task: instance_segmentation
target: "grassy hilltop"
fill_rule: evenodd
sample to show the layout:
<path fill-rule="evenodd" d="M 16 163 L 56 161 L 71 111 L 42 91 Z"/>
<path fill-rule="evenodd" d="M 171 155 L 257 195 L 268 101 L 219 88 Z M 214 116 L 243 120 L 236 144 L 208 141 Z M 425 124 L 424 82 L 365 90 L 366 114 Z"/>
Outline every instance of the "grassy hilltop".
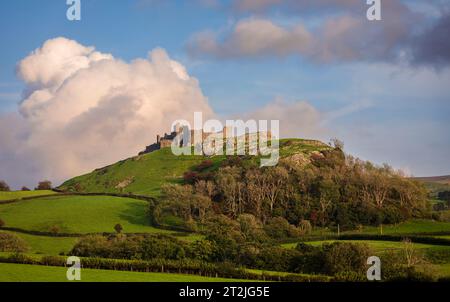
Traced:
<path fill-rule="evenodd" d="M 131 193 L 140 195 L 159 196 L 161 185 L 167 183 L 181 183 L 184 172 L 199 164 L 207 158 L 205 156 L 177 156 L 173 155 L 170 148 L 164 148 L 148 154 L 130 158 L 106 167 L 98 169 L 88 174 L 73 178 L 63 183 L 58 189 L 65 191 L 94 192 L 95 193 L 105 192 L 112 193 Z M 288 159 L 308 161 L 311 154 L 331 148 L 329 146 L 321 142 L 313 140 L 291 139 L 285 139 L 280 141 L 280 155 L 282 159 Z M 214 164 L 213 170 L 219 166 L 226 156 L 214 156 L 209 158 Z M 248 160 L 258 160 L 258 157 L 254 157 Z"/>

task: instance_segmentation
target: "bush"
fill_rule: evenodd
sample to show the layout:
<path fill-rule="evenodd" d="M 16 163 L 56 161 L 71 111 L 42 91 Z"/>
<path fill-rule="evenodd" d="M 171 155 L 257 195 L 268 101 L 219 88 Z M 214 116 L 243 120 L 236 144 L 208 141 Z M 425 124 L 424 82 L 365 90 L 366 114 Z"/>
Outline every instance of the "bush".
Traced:
<path fill-rule="evenodd" d="M 294 225 L 289 224 L 289 223 L 285 218 L 281 217 L 276 217 L 271 219 L 270 219 L 268 223 L 264 226 L 264 228 L 267 234 L 271 237 L 277 239 L 291 238 L 295 238 L 300 236 L 304 234 L 301 229 L 296 228 Z"/>
<path fill-rule="evenodd" d="M 38 186 L 34 189 L 39 190 L 52 190 L 52 183 L 50 181 L 47 180 L 39 182 Z"/>
<path fill-rule="evenodd" d="M 5 222 L 1 219 L 0 220 L 0 228 L 4 227 L 5 226 Z"/>
<path fill-rule="evenodd" d="M 0 233 L 0 252 L 25 252 L 29 249 L 25 241 L 17 236 L 13 234 L 7 233 Z"/>
<path fill-rule="evenodd" d="M 20 189 L 23 191 L 30 191 L 30 189 L 28 187 L 24 186 Z"/>
<path fill-rule="evenodd" d="M 54 225 L 49 228 L 49 232 L 55 235 L 57 235 L 60 231 L 60 227 L 58 225 Z"/>
<path fill-rule="evenodd" d="M 121 225 L 122 224 L 116 224 L 114 227 L 114 229 L 118 234 L 122 232 L 123 228 Z"/>
<path fill-rule="evenodd" d="M 291 271 L 301 273 L 318 273 L 337 276 L 338 280 L 358 281 L 364 278 L 367 267 L 366 263 L 367 259 L 370 255 L 370 250 L 366 245 L 349 243 L 335 242 L 330 244 L 325 244 L 320 247 L 314 247 L 300 242 L 296 247 L 297 255 L 292 258 L 291 265 Z"/>
<path fill-rule="evenodd" d="M 367 267 L 366 262 L 371 253 L 367 245 L 361 244 L 336 242 L 331 244 L 324 244 L 323 247 L 324 273 L 327 274 L 335 275 L 341 272 L 352 272 L 358 274 L 365 274 Z"/>
<path fill-rule="evenodd" d="M 10 191 L 10 188 L 6 182 L 2 180 L 0 180 L 0 191 Z"/>
<path fill-rule="evenodd" d="M 196 167 L 195 166 L 195 170 L 200 172 L 205 170 L 213 166 L 213 162 L 210 160 L 205 160 Z"/>

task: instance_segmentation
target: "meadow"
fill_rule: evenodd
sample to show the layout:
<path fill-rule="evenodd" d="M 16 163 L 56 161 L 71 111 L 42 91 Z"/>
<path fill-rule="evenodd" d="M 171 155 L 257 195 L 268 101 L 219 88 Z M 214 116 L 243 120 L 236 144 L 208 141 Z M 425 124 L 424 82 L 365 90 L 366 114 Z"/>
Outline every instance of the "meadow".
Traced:
<path fill-rule="evenodd" d="M 363 244 L 367 244 L 373 251 L 377 252 L 381 252 L 391 250 L 397 250 L 402 249 L 402 242 L 388 241 L 364 240 L 339 240 L 339 242 L 346 242 Z M 450 246 L 446 246 L 426 244 L 416 243 L 412 243 L 412 246 L 416 249 L 428 249 L 438 251 L 442 250 L 450 252 Z M 309 241 L 304 243 L 314 246 L 318 246 L 329 243 L 335 242 L 338 240 L 324 240 L 320 241 Z M 295 248 L 298 243 L 287 243 L 280 246 L 287 248 Z"/>
<path fill-rule="evenodd" d="M 82 269 L 81 278 L 81 282 L 237 282 L 242 282 L 246 280 L 239 280 L 219 278 L 211 278 L 192 275 L 179 274 L 130 272 L 108 270 Z M 0 263 L 0 282 L 22 282 L 26 281 L 33 282 L 69 282 L 66 277 L 67 268 L 61 267 L 55 267 L 34 265 L 18 264 L 12 264 Z"/>
<path fill-rule="evenodd" d="M 14 191 L 8 192 L 0 191 L 0 201 L 9 200 L 20 199 L 30 197 L 34 197 L 48 195 L 52 195 L 57 194 L 56 192 L 48 190 L 38 190 L 34 191 Z"/>
<path fill-rule="evenodd" d="M 55 196 L 28 200 L 23 200 L 13 203 L 0 205 L 0 217 L 5 223 L 7 227 L 17 228 L 29 231 L 50 232 L 56 228 L 61 233 L 87 234 L 89 233 L 114 232 L 114 226 L 119 223 L 123 228 L 123 232 L 128 233 L 174 233 L 169 231 L 158 229 L 150 226 L 146 213 L 148 202 L 129 198 L 102 196 Z"/>

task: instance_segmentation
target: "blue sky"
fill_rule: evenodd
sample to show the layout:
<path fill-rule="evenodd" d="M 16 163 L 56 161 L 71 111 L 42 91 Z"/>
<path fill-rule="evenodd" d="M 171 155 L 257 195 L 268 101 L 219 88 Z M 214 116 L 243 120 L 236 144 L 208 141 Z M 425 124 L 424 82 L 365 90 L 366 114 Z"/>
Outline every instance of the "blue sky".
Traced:
<path fill-rule="evenodd" d="M 437 24 L 447 16 L 448 8 L 443 1 L 409 1 L 408 12 L 399 6 L 384 8 L 386 18 L 398 17 L 399 23 L 416 13 L 420 15 L 412 28 L 405 20 L 406 33 L 412 37 L 397 43 L 389 40 L 389 19 L 385 28 L 372 37 L 358 31 L 354 33 L 355 39 L 368 39 L 363 41 L 354 41 L 345 35 L 349 49 L 328 46 L 327 53 L 335 51 L 330 60 L 320 48 L 337 41 L 326 41 L 327 35 L 311 49 L 305 50 L 299 45 L 286 44 L 286 48 L 280 49 L 279 45 L 271 45 L 270 36 L 266 44 L 249 52 L 239 37 L 239 24 L 262 20 L 270 22 L 295 37 L 295 25 L 302 24 L 315 37 L 323 32 L 317 29 L 330 18 L 347 14 L 359 22 L 358 15 L 365 11 L 365 6 L 349 7 L 339 5 L 327 7 L 296 6 L 288 1 L 265 1 L 274 5 L 263 6 L 248 0 L 249 6 L 241 7 L 232 1 L 204 0 L 181 1 L 133 0 L 128 1 L 82 0 L 82 21 L 70 23 L 66 18 L 66 0 L 17 0 L 0 2 L 0 115 L 16 111 L 26 85 L 16 75 L 17 63 L 50 38 L 64 37 L 126 61 L 146 57 L 148 52 L 157 47 L 165 49 L 170 57 L 184 65 L 190 75 L 198 79 L 201 90 L 216 113 L 223 116 L 237 115 L 254 111 L 279 98 L 288 104 L 306 100 L 323 116 L 323 127 L 327 129 L 318 136 L 324 140 L 336 136 L 345 141 L 347 152 L 380 163 L 386 162 L 416 175 L 450 174 L 450 139 L 448 133 L 450 122 L 450 75 L 447 58 L 443 56 L 437 65 L 433 48 L 448 46 L 436 44 L 423 49 L 421 37 L 414 37 L 413 32 L 439 33 Z M 199 44 L 198 35 L 209 32 L 208 40 L 215 47 L 206 49 Z M 411 59 L 401 58 L 399 48 L 412 51 Z M 380 45 L 384 47 L 381 52 L 371 51 Z M 450 29 L 443 22 L 440 31 Z M 404 30 L 395 41 L 405 38 Z M 296 123 L 290 119 L 285 123 Z"/>

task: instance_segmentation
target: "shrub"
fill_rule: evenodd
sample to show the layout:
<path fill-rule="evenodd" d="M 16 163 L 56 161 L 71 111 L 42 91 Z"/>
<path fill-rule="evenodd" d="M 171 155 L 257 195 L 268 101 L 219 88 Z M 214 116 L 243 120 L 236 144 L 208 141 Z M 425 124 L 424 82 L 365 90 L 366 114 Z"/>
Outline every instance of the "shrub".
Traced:
<path fill-rule="evenodd" d="M 0 252 L 25 252 L 29 249 L 25 241 L 17 236 L 13 234 L 7 233 L 0 233 Z"/>
<path fill-rule="evenodd" d="M 114 229 L 118 234 L 122 232 L 123 228 L 121 225 L 122 224 L 116 224 L 114 227 Z"/>
<path fill-rule="evenodd" d="M 56 256 L 45 256 L 41 258 L 40 262 L 42 265 L 51 266 L 65 266 L 66 262 L 64 257 Z"/>
<path fill-rule="evenodd" d="M 0 220 L 0 228 L 4 227 L 5 226 L 5 222 L 1 219 Z"/>
<path fill-rule="evenodd" d="M 10 191 L 10 188 L 6 182 L 2 180 L 0 180 L 0 191 Z"/>
<path fill-rule="evenodd" d="M 336 242 L 331 244 L 324 244 L 322 248 L 324 267 L 324 273 L 334 275 L 340 272 L 353 272 L 359 274 L 365 273 L 367 267 L 366 262 L 370 254 L 370 250 L 366 244 L 362 244 Z"/>
<path fill-rule="evenodd" d="M 54 234 L 55 235 L 59 233 L 60 231 L 60 227 L 58 225 L 54 225 L 49 228 L 50 233 Z"/>
<path fill-rule="evenodd" d="M 293 225 L 289 224 L 289 223 L 285 218 L 281 217 L 277 217 L 270 219 L 268 223 L 266 224 L 264 228 L 267 234 L 271 237 L 276 239 L 291 238 L 295 238 L 300 236 L 304 234 L 303 233 L 302 230 L 297 228 Z"/>
<path fill-rule="evenodd" d="M 312 226 L 309 220 L 301 220 L 300 225 L 299 223 L 299 228 L 302 232 L 304 234 L 310 234 L 312 231 Z"/>
<path fill-rule="evenodd" d="M 72 249 L 70 254 L 75 256 L 92 257 L 102 257 L 106 258 L 110 256 L 110 252 L 107 238 L 103 236 L 97 235 L 90 235 L 79 239 L 78 241 Z"/>
<path fill-rule="evenodd" d="M 28 187 L 24 186 L 20 189 L 23 191 L 30 191 L 30 189 Z"/>
<path fill-rule="evenodd" d="M 200 172 L 205 170 L 211 167 L 212 165 L 213 167 L 213 162 L 210 160 L 205 160 L 196 167 L 195 170 Z"/>
<path fill-rule="evenodd" d="M 34 189 L 39 190 L 51 190 L 52 188 L 52 183 L 50 181 L 46 180 L 39 182 L 37 187 Z"/>

